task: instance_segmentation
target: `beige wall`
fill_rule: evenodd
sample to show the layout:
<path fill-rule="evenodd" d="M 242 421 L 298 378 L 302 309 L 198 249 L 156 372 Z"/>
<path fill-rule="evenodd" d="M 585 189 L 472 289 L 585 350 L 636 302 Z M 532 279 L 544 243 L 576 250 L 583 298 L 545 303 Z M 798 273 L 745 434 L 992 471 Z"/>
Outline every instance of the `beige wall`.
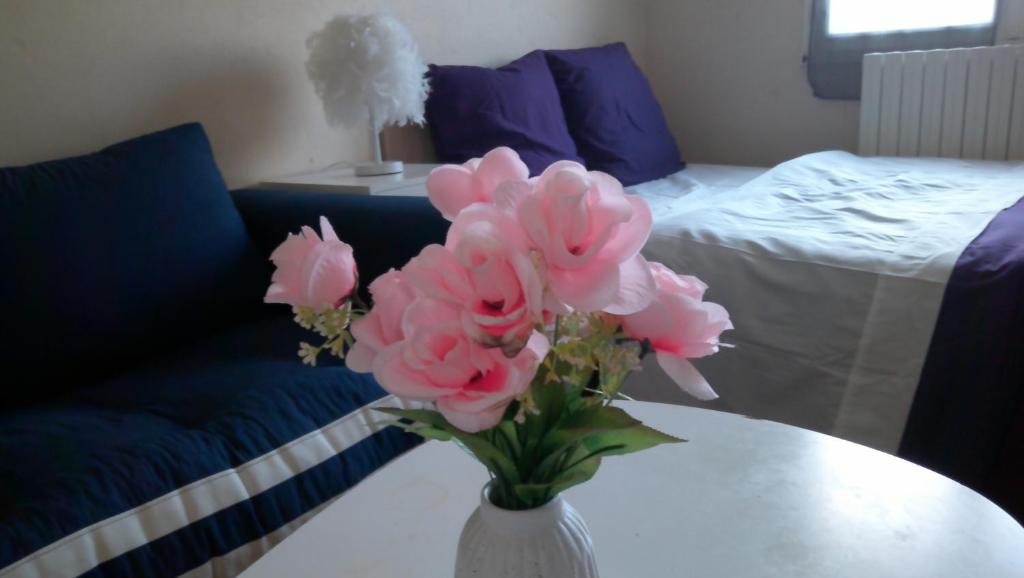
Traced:
<path fill-rule="evenodd" d="M 498 65 L 537 47 L 567 48 L 624 39 L 642 59 L 645 11 L 621 0 L 363 0 L 0 0 L 0 166 L 31 162 L 86 152 L 137 134 L 192 120 L 202 121 L 210 134 L 218 161 L 230 185 L 235 186 L 371 154 L 367 132 L 327 128 L 318 102 L 304 74 L 305 38 L 331 16 L 347 12 L 388 11 L 408 24 L 428 62 Z"/>
<path fill-rule="evenodd" d="M 997 30 L 997 43 L 1019 43 L 1024 42 L 1024 0 L 1001 0 L 1001 6 L 1000 21 Z"/>
<path fill-rule="evenodd" d="M 648 73 L 687 160 L 767 166 L 809 151 L 856 147 L 859 108 L 857 103 L 814 99 L 801 64 L 806 32 L 807 0 L 0 0 L 0 167 L 86 152 L 137 134 L 191 120 L 201 120 L 209 131 L 221 167 L 232 186 L 370 155 L 370 139 L 363 130 L 329 129 L 304 72 L 305 38 L 333 14 L 384 9 L 408 24 L 428 61 L 496 65 L 539 47 L 576 47 L 624 39 Z M 1024 41 L 1024 0 L 1005 0 L 1000 41 Z"/>
<path fill-rule="evenodd" d="M 805 51 L 809 0 L 651 0 L 648 12 L 647 69 L 685 158 L 690 161 L 766 166 L 816 150 L 856 149 L 859 117 L 858 101 L 831 101 L 814 98 L 801 59 Z M 998 38 L 1000 42 L 1024 40 L 1024 0 L 1005 0 Z"/>

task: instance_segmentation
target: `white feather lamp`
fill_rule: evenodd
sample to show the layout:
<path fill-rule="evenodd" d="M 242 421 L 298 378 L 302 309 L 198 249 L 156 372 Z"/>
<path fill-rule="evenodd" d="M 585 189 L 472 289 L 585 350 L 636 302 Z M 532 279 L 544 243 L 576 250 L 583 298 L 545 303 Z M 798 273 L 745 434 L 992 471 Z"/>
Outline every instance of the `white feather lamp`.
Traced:
<path fill-rule="evenodd" d="M 323 104 L 328 123 L 333 126 L 343 125 L 351 128 L 368 121 L 373 131 L 375 162 L 356 165 L 356 174 L 362 176 L 398 173 L 403 170 L 402 161 L 382 161 L 379 129 L 388 124 L 422 123 L 428 85 L 425 75 L 428 69 L 420 57 L 414 40 L 408 30 L 395 18 L 381 14 L 337 16 L 308 39 L 309 58 L 306 65 L 308 75 Z"/>

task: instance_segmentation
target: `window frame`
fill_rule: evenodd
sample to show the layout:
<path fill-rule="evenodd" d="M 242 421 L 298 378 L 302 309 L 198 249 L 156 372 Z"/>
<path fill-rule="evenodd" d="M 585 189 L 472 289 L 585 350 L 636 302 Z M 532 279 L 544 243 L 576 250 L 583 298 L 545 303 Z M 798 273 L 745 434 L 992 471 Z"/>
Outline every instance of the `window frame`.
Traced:
<path fill-rule="evenodd" d="M 828 35 L 828 12 L 830 0 L 812 0 L 808 49 L 806 60 L 806 72 L 815 96 L 825 99 L 859 100 L 860 94 L 863 55 L 868 53 L 984 46 L 993 45 L 996 29 L 1003 7 L 1003 1 L 997 1 L 993 22 L 987 25 L 952 26 L 943 28 L 872 33 Z"/>

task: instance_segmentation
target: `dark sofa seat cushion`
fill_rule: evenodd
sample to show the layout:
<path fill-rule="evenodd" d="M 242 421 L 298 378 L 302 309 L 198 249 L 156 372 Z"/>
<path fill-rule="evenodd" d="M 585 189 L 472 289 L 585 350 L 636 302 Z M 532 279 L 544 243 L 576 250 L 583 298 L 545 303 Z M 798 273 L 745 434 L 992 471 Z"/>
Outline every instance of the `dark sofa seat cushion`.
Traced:
<path fill-rule="evenodd" d="M 222 555 L 227 560 L 236 549 L 276 531 L 318 507 L 415 443 L 412 437 L 392 427 L 381 431 L 366 424 L 386 417 L 361 408 L 385 395 L 371 377 L 354 373 L 339 364 L 314 368 L 302 365 L 294 353 L 303 334 L 287 315 L 246 324 L 191 347 L 172 352 L 147 367 L 77 391 L 62 400 L 0 416 L 0 551 L 0 571 L 25 558 L 42 575 L 137 576 L 177 576 Z M 38 551 L 59 540 L 58 547 Z"/>
<path fill-rule="evenodd" d="M 0 392 L 0 409 L 27 398 L 40 398 L 80 382 L 83 372 L 98 375 L 117 368 L 135 358 L 189 339 L 240 317 L 243 309 L 258 306 L 267 273 L 263 259 L 257 254 L 215 164 L 211 149 L 201 125 L 188 124 L 113 145 L 93 154 L 27 166 L 0 169 L 0 267 L 7 277 L 0 287 L 0 301 L 5 304 L 4 331 L 0 333 L 0 356 L 9 375 L 17 370 L 32 370 L 32 384 L 10 382 Z"/>

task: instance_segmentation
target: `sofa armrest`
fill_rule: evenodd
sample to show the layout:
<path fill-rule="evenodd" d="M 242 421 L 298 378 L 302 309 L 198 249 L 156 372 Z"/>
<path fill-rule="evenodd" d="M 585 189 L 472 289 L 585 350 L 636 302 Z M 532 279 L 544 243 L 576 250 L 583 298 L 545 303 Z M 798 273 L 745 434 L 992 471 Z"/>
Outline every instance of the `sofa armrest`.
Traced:
<path fill-rule="evenodd" d="M 364 288 L 374 279 L 391 268 L 400 268 L 427 244 L 444 242 L 448 223 L 425 197 L 353 195 L 323 192 L 257 189 L 240 189 L 232 192 L 235 203 L 255 243 L 266 256 L 291 233 L 297 233 L 304 224 L 317 229 L 320 215 L 328 218 L 340 239 L 352 245 L 360 273 L 360 285 Z"/>

